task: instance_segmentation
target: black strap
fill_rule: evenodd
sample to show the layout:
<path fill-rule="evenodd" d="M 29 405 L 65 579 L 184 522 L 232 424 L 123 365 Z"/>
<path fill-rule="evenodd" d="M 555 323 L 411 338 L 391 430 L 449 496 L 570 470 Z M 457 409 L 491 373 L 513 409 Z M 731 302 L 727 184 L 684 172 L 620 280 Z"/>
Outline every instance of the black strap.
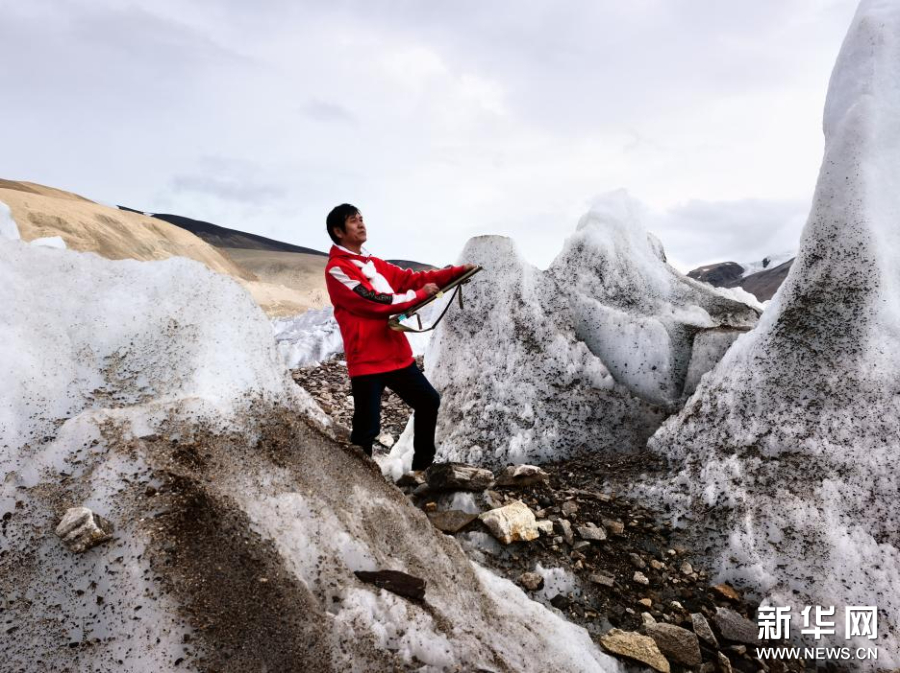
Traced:
<path fill-rule="evenodd" d="M 458 297 L 460 308 L 463 308 L 463 298 L 461 290 L 464 283 L 461 283 L 454 288 L 453 294 L 445 307 L 433 325 L 426 329 L 421 329 L 421 320 L 418 313 L 413 314 L 418 321 L 419 329 L 415 329 L 401 324 L 398 319 L 396 323 L 390 324 L 392 328 L 398 331 L 416 333 L 424 333 L 435 329 L 447 312 L 452 304 L 454 298 Z M 406 316 L 407 318 L 413 316 Z"/>

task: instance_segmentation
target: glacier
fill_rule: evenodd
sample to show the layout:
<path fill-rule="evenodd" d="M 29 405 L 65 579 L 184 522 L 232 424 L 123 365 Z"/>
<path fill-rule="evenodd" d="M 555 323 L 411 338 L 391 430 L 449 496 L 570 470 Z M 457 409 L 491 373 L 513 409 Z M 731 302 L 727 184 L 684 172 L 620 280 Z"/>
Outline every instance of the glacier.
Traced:
<path fill-rule="evenodd" d="M 481 236 L 468 241 L 457 263 L 477 263 L 486 270 L 466 286 L 466 310 L 451 312 L 439 326 L 425 356 L 426 373 L 443 397 L 437 432 L 440 459 L 497 465 L 560 459 L 577 451 L 624 452 L 640 449 L 668 415 L 678 409 L 704 373 L 716 363 L 730 344 L 757 322 L 760 309 L 686 277 L 667 264 L 661 243 L 644 229 L 642 208 L 625 191 L 618 191 L 597 200 L 547 270 L 536 269 L 522 259 L 511 240 L 500 236 Z M 401 456 L 407 444 L 401 440 L 391 454 Z"/>
<path fill-rule="evenodd" d="M 793 267 L 755 329 L 737 340 L 683 408 L 650 439 L 649 448 L 667 457 L 680 473 L 674 482 L 654 485 L 644 492 L 678 504 L 687 525 L 702 520 L 711 533 L 719 577 L 759 588 L 766 604 L 792 607 L 798 625 L 800 610 L 809 605 L 836 606 L 837 631 L 830 643 L 858 647 L 879 645 L 879 667 L 900 666 L 900 636 L 896 627 L 900 601 L 900 481 L 896 467 L 900 445 L 900 233 L 900 4 L 884 0 L 864 0 L 857 10 L 832 72 L 824 112 L 825 150 L 812 205 Z M 879 640 L 846 636 L 843 611 L 850 606 L 876 606 L 879 611 Z"/>
<path fill-rule="evenodd" d="M 5 237 L 0 242 L 0 370 L 4 383 L 0 398 L 0 570 L 6 641 L 0 651 L 1 670 L 58 670 L 135 671 L 184 670 L 427 671 L 488 669 L 583 671 L 619 671 L 621 666 L 597 649 L 587 632 L 529 599 L 515 585 L 470 562 L 455 540 L 440 533 L 362 454 L 333 440 L 331 422 L 289 375 L 263 312 L 236 282 L 182 257 L 153 262 L 111 261 L 90 253 L 33 246 Z M 80 555 L 72 555 L 52 532 L 65 509 L 83 504 L 114 523 L 113 539 Z M 428 580 L 425 604 L 416 604 L 357 580 L 354 571 L 386 568 L 405 571 Z"/>

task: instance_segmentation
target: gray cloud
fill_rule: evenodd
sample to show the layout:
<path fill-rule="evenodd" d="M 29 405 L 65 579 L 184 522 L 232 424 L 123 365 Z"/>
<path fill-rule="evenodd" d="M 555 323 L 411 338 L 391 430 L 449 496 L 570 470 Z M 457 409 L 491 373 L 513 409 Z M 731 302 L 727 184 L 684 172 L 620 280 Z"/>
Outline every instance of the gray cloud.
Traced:
<path fill-rule="evenodd" d="M 356 123 L 356 118 L 349 110 L 342 106 L 334 103 L 313 99 L 301 108 L 301 113 L 313 120 L 325 122 L 352 123 Z"/>
<path fill-rule="evenodd" d="M 727 261 L 748 262 L 761 260 L 768 255 L 797 250 L 802 229 L 810 207 L 809 202 L 798 200 L 772 200 L 746 199 L 741 201 L 717 202 L 693 200 L 650 218 L 649 225 L 665 243 L 667 254 L 686 270 L 712 262 Z"/>
<path fill-rule="evenodd" d="M 286 191 L 283 187 L 232 178 L 217 177 L 204 175 L 177 175 L 171 179 L 171 188 L 177 193 L 194 193 L 216 197 L 225 200 L 257 205 L 284 198 Z"/>

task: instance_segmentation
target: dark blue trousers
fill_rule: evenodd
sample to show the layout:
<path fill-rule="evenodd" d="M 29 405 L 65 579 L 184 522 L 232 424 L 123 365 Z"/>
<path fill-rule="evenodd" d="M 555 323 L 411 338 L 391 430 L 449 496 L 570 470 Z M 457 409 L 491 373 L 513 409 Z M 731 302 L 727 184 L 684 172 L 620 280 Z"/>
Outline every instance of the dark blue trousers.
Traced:
<path fill-rule="evenodd" d="M 414 457 L 412 466 L 413 470 L 423 470 L 433 463 L 436 450 L 434 440 L 437 415 L 441 397 L 414 363 L 407 367 L 388 372 L 351 377 L 351 385 L 354 402 L 353 426 L 350 441 L 371 456 L 373 443 L 380 430 L 381 398 L 385 386 L 393 391 L 414 410 Z"/>

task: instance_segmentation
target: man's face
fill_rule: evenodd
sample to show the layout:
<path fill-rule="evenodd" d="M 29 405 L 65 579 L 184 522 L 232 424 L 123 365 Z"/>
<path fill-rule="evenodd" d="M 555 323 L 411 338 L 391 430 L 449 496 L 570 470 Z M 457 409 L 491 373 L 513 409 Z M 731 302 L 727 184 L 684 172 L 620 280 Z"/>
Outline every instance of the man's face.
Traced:
<path fill-rule="evenodd" d="M 345 221 L 344 231 L 336 230 L 336 234 L 340 240 L 342 245 L 346 247 L 349 244 L 353 246 L 361 245 L 367 241 L 366 229 L 363 217 L 360 212 L 348 217 Z"/>

